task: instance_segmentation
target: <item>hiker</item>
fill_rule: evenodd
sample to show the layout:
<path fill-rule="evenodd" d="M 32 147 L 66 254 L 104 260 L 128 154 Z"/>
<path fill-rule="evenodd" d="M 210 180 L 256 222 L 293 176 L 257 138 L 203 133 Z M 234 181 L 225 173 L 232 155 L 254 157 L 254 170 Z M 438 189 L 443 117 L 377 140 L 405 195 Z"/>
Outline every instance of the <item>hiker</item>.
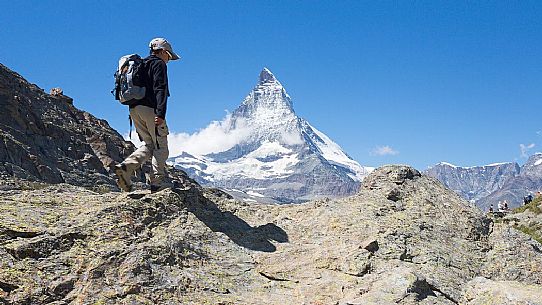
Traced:
<path fill-rule="evenodd" d="M 524 197 L 523 202 L 524 200 L 524 205 L 526 205 L 530 203 L 531 201 L 532 203 L 533 197 L 531 193 L 528 194 L 528 195 Z"/>
<path fill-rule="evenodd" d="M 128 192 L 132 190 L 131 175 L 148 160 L 152 157 L 152 169 L 149 177 L 152 193 L 173 185 L 164 180 L 166 175 L 165 164 L 169 154 L 167 137 L 169 133 L 165 118 L 169 93 L 167 69 L 167 63 L 171 60 L 177 60 L 181 58 L 173 50 L 171 45 L 165 38 L 155 38 L 149 42 L 150 55 L 144 59 L 145 74 L 145 96 L 130 104 L 130 117 L 134 124 L 139 138 L 144 144 L 134 152 L 121 163 L 115 166 L 115 171 L 118 186 L 124 191 Z"/>
<path fill-rule="evenodd" d="M 509 209 L 508 205 L 507 200 L 504 200 L 503 204 L 504 210 L 504 211 L 508 212 L 509 210 Z"/>
<path fill-rule="evenodd" d="M 494 209 L 493 204 L 490 204 L 489 211 L 488 212 L 492 214 L 494 213 Z"/>
<path fill-rule="evenodd" d="M 505 207 L 502 201 L 499 201 L 498 204 L 498 212 L 504 213 L 505 211 Z"/>

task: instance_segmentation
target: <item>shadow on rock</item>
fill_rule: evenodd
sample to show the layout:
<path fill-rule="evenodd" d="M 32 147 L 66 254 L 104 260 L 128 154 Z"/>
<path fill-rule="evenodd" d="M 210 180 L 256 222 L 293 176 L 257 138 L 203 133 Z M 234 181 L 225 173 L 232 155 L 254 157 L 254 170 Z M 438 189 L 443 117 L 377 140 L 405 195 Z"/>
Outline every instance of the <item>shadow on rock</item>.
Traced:
<path fill-rule="evenodd" d="M 203 197 L 197 205 L 191 203 L 188 207 L 188 211 L 194 214 L 199 220 L 203 222 L 214 232 L 221 232 L 227 235 L 235 243 L 245 248 L 256 251 L 268 252 L 272 252 L 276 251 L 276 247 L 270 242 L 273 240 L 281 243 L 288 242 L 288 235 L 283 229 L 272 223 L 268 223 L 264 225 L 253 227 L 230 211 L 222 211 L 215 203 L 208 199 Z"/>

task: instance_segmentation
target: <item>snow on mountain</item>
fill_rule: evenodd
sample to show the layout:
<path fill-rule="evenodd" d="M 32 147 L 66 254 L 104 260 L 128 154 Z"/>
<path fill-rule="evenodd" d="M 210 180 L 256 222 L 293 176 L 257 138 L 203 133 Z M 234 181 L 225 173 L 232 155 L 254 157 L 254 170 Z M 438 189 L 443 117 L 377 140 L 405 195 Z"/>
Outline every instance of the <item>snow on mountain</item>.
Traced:
<path fill-rule="evenodd" d="M 213 181 L 239 176 L 250 177 L 256 179 L 281 178 L 293 173 L 292 167 L 299 163 L 298 155 L 291 150 L 282 146 L 277 142 L 264 141 L 260 147 L 244 156 L 227 162 L 213 162 L 213 159 L 207 159 L 207 170 L 203 171 L 207 174 L 211 175 L 208 180 Z"/>
<path fill-rule="evenodd" d="M 492 167 L 510 164 L 512 162 L 503 162 L 493 163 L 481 166 L 457 166 L 453 164 L 446 162 L 442 161 L 444 162 L 440 162 L 434 166 L 432 167 L 439 166 L 447 166 L 453 168 L 459 168 L 467 170 L 468 169 L 472 169 L 483 168 Z"/>
<path fill-rule="evenodd" d="M 542 153 L 535 153 L 529 157 L 525 164 L 520 167 L 516 162 L 508 162 L 494 163 L 483 166 L 462 167 L 453 165 L 446 162 L 441 162 L 425 171 L 426 174 L 434 177 L 466 199 L 476 203 L 477 206 L 486 211 L 492 203 L 495 207 L 498 202 L 506 200 L 513 207 L 521 205 L 525 195 L 542 190 Z"/>
<path fill-rule="evenodd" d="M 489 195 L 477 201 L 477 205 L 486 211 L 490 204 L 494 204 L 494 205 L 500 201 L 506 200 L 513 207 L 520 206 L 523 202 L 523 197 L 528 194 L 537 192 L 542 190 L 542 153 L 535 153 L 529 157 L 525 164 L 522 165 L 519 169 L 519 173 L 512 177 L 506 180 L 500 188 Z"/>
<path fill-rule="evenodd" d="M 476 202 L 496 191 L 502 187 L 508 179 L 519 174 L 520 170 L 519 165 L 511 162 L 499 163 L 495 163 L 483 166 L 461 167 L 445 162 L 441 162 L 425 171 L 427 175 L 434 177 L 441 181 L 443 184 L 471 202 Z"/>
<path fill-rule="evenodd" d="M 341 147 L 306 121 L 295 114 L 292 102 L 284 87 L 269 69 L 265 68 L 261 71 L 258 83 L 233 113 L 220 122 L 214 122 L 209 126 L 220 127 L 220 141 L 229 144 L 221 149 L 204 152 L 196 152 L 186 151 L 169 160 L 174 166 L 184 169 L 190 175 L 201 183 L 223 188 L 242 191 L 254 201 L 259 197 L 273 198 L 278 202 L 297 202 L 324 196 L 333 197 L 350 195 L 357 192 L 361 181 L 373 168 L 363 167 L 344 152 Z M 201 130 L 198 135 L 208 135 L 207 130 Z M 216 139 L 206 137 L 204 141 L 211 142 Z"/>
<path fill-rule="evenodd" d="M 342 150 L 341 147 L 324 134 L 315 128 L 307 122 L 308 127 L 318 136 L 311 139 L 316 145 L 320 151 L 321 155 L 328 161 L 332 164 L 342 166 L 351 170 L 353 172 L 348 174 L 351 178 L 357 181 L 361 181 L 370 171 L 374 170 L 374 168 L 368 167 L 362 167 L 359 163 L 355 161 Z M 307 130 L 304 132 L 308 133 Z"/>

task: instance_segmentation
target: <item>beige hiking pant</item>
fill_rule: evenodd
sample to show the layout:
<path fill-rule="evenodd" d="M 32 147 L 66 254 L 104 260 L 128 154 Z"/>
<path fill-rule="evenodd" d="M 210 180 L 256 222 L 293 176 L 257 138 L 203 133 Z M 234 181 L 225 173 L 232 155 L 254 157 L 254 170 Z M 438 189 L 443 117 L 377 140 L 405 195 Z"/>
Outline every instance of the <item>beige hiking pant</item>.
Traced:
<path fill-rule="evenodd" d="M 166 174 L 165 169 L 165 164 L 169 154 L 167 139 L 169 132 L 166 122 L 159 126 L 155 126 L 155 114 L 154 109 L 143 105 L 139 105 L 130 109 L 130 115 L 140 139 L 145 143 L 122 162 L 126 165 L 127 170 L 130 175 L 152 157 L 152 170 L 150 174 L 150 182 L 153 186 L 159 184 L 164 178 Z"/>

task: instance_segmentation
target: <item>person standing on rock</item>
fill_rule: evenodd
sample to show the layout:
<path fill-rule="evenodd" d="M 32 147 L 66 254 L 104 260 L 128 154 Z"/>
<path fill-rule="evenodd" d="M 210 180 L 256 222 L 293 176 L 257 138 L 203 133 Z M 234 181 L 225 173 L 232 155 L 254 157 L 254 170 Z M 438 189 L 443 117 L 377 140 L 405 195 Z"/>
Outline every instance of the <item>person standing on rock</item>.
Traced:
<path fill-rule="evenodd" d="M 145 91 L 145 97 L 130 106 L 130 116 L 135 126 L 138 136 L 144 144 L 121 163 L 115 166 L 115 171 L 118 186 L 124 191 L 130 192 L 132 187 L 130 176 L 148 160 L 152 158 L 152 169 L 150 175 L 151 193 L 173 185 L 164 181 L 166 175 L 165 164 L 169 154 L 167 137 L 169 133 L 165 118 L 169 93 L 167 69 L 167 63 L 171 60 L 177 60 L 181 58 L 173 50 L 171 45 L 165 38 L 155 38 L 149 43 L 150 55 L 144 59 L 146 72 Z"/>
<path fill-rule="evenodd" d="M 504 203 L 503 205 L 502 201 L 499 201 L 498 205 L 497 203 L 497 207 L 499 210 L 499 212 L 503 213 L 504 211 Z"/>

